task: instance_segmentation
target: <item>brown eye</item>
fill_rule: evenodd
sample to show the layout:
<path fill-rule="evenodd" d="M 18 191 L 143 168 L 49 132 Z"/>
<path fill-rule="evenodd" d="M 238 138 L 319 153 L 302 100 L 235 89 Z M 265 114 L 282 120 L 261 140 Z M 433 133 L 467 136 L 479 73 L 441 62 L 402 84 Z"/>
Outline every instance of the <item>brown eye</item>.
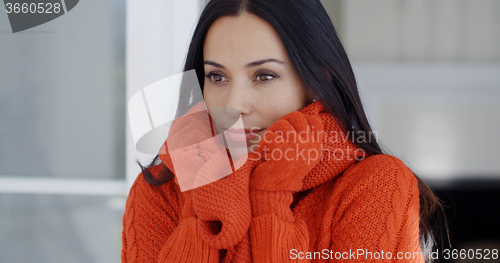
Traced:
<path fill-rule="evenodd" d="M 259 81 L 264 81 L 271 80 L 273 77 L 269 75 L 266 75 L 262 74 L 264 75 L 259 75 L 258 78 Z"/>
<path fill-rule="evenodd" d="M 261 82 L 266 82 L 280 77 L 277 74 L 270 72 L 265 71 L 267 72 L 263 72 L 257 75 L 256 80 L 256 81 Z"/>
<path fill-rule="evenodd" d="M 226 80 L 222 75 L 215 73 L 209 73 L 211 74 L 207 74 L 206 77 L 209 78 L 210 81 L 214 83 L 218 83 L 222 82 Z"/>
<path fill-rule="evenodd" d="M 223 77 L 219 75 L 212 75 L 212 80 L 216 82 L 219 82 L 223 80 Z"/>

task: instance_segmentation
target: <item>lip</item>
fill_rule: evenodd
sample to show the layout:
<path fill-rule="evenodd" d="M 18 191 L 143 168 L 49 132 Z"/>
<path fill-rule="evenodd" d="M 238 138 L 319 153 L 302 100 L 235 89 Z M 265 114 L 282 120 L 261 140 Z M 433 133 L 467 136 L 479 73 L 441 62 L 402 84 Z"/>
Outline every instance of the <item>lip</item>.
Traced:
<path fill-rule="evenodd" d="M 258 133 L 265 129 L 261 129 L 258 130 L 254 129 L 238 129 L 230 128 L 225 131 L 226 138 L 234 142 L 245 142 L 250 140 L 256 136 L 258 135 Z"/>

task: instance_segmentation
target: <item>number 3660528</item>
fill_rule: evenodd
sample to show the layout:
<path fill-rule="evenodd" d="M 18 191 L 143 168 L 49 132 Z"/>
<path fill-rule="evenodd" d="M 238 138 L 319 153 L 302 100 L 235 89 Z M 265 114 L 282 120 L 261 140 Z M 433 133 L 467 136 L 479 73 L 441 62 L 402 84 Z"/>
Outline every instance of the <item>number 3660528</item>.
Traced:
<path fill-rule="evenodd" d="M 29 3 L 31 4 L 25 3 L 13 3 L 15 4 L 9 3 L 5 3 L 7 13 L 60 13 L 61 11 L 61 4 L 59 3 Z"/>

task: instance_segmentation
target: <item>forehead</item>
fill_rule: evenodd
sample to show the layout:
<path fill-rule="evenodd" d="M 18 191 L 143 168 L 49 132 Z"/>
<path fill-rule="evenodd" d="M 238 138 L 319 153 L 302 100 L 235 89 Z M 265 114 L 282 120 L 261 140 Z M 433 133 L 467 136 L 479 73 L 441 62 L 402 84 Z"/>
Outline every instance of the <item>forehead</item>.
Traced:
<path fill-rule="evenodd" d="M 258 59 L 271 58 L 286 60 L 287 56 L 283 45 L 277 33 L 271 25 L 261 18 L 255 15 L 247 13 L 244 13 L 237 17 L 231 16 L 224 16 L 217 19 L 210 27 L 207 33 L 203 48 L 205 60 L 213 60 L 223 64 L 233 63 L 244 64 Z"/>

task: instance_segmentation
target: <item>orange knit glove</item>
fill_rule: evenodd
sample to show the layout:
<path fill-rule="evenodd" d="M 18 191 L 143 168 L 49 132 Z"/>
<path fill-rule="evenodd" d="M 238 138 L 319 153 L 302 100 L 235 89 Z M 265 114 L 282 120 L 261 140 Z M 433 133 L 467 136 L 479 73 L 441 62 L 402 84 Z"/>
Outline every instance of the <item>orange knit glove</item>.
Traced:
<path fill-rule="evenodd" d="M 199 147 L 198 143 L 207 140 L 212 139 L 212 131 L 210 125 L 210 120 L 206 110 L 201 110 L 193 113 L 187 113 L 181 117 L 173 121 L 166 141 L 160 151 L 160 157 L 167 167 L 169 167 L 175 174 L 175 180 L 182 191 L 192 189 L 195 181 L 195 176 L 197 172 L 207 161 L 199 155 Z M 198 109 L 203 105 L 197 105 Z"/>
<path fill-rule="evenodd" d="M 303 178 L 318 164 L 321 159 L 322 144 L 324 139 L 323 124 L 320 118 L 302 113 L 298 111 L 294 111 L 284 116 L 277 121 L 266 130 L 257 150 L 263 162 L 254 169 L 250 182 L 250 193 L 253 215 L 256 216 L 267 214 L 275 214 L 282 219 L 289 221 L 294 221 L 290 206 L 293 200 L 292 193 L 300 190 L 303 185 Z"/>
<path fill-rule="evenodd" d="M 197 216 L 197 229 L 202 239 L 213 248 L 223 249 L 232 247 L 238 243 L 247 233 L 251 220 L 251 209 L 249 195 L 249 180 L 253 164 L 260 163 L 260 160 L 252 161 L 242 158 L 235 162 L 235 167 L 242 167 L 233 172 L 227 152 L 220 137 L 213 137 L 206 111 L 200 111 L 175 120 L 171 127 L 168 139 L 168 158 L 161 158 L 170 167 L 175 167 L 175 179 L 183 192 L 186 202 L 182 212 L 183 217 Z"/>
<path fill-rule="evenodd" d="M 211 183 L 199 187 L 192 190 L 193 205 L 198 218 L 198 229 L 201 231 L 200 236 L 209 244 L 214 247 L 221 249 L 233 247 L 244 237 L 250 226 L 252 213 L 249 196 L 249 183 L 251 171 L 244 166 L 226 177 Z M 197 176 L 200 180 L 208 175 L 209 177 L 220 172 L 220 168 L 216 165 L 218 160 L 210 164 L 212 159 L 222 158 L 213 156 L 209 160 L 206 165 L 201 168 Z M 237 165 L 245 159 L 239 159 L 235 165 Z"/>
<path fill-rule="evenodd" d="M 192 195 L 192 202 L 194 210 L 198 218 L 198 228 L 201 238 L 211 246 L 220 249 L 232 247 L 238 243 L 245 235 L 250 225 L 251 219 L 251 210 L 249 196 L 249 181 L 251 170 L 245 168 L 232 172 L 231 166 L 228 167 L 229 159 L 226 151 L 222 145 L 218 145 L 219 140 L 207 140 L 197 144 L 199 148 L 199 155 L 207 161 L 196 173 L 194 185 L 197 187 L 189 191 Z M 238 167 L 245 163 L 245 158 L 241 158 L 234 164 Z"/>

